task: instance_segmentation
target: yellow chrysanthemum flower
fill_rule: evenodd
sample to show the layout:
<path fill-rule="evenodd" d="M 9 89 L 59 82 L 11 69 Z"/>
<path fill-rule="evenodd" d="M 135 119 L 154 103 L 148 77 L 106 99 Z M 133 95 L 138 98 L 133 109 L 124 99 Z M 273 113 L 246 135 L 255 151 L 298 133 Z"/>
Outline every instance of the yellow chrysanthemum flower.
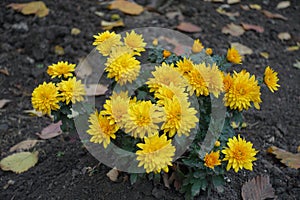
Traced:
<path fill-rule="evenodd" d="M 196 95 L 197 96 L 201 96 L 199 95 L 207 96 L 209 95 L 209 91 L 207 85 L 207 84 L 203 76 L 206 67 L 204 63 L 200 64 L 195 64 L 193 69 L 187 74 L 184 74 L 184 79 L 185 77 L 188 82 L 188 86 L 187 89 L 191 96 L 194 92 Z"/>
<path fill-rule="evenodd" d="M 201 74 L 205 81 L 207 87 L 209 91 L 209 93 L 211 93 L 216 97 L 218 98 L 219 94 L 224 91 L 223 84 L 223 80 L 222 73 L 218 68 L 215 63 L 211 66 L 209 65 L 205 67 L 201 67 L 202 71 L 202 73 Z M 205 66 L 205 63 L 200 64 Z"/>
<path fill-rule="evenodd" d="M 217 140 L 214 145 L 215 147 L 219 147 L 221 145 L 220 141 Z"/>
<path fill-rule="evenodd" d="M 156 173 L 160 173 L 162 169 L 163 171 L 168 172 L 168 166 L 172 166 L 172 159 L 175 154 L 175 147 L 171 144 L 171 140 L 167 140 L 167 136 L 165 135 L 160 136 L 160 138 L 158 134 L 152 135 L 154 136 L 144 138 L 144 144 L 142 143 L 138 143 L 137 145 L 141 150 L 136 151 L 137 159 L 139 162 L 138 167 L 144 166 L 146 173 L 154 172 Z"/>
<path fill-rule="evenodd" d="M 171 52 L 167 50 L 163 50 L 163 56 L 164 58 L 168 58 L 171 54 Z"/>
<path fill-rule="evenodd" d="M 181 76 L 180 72 L 175 68 L 173 64 L 169 65 L 163 62 L 161 66 L 157 66 L 155 67 L 155 71 L 152 72 L 152 76 L 153 74 L 154 78 L 149 78 L 147 82 L 146 83 L 150 89 L 150 92 L 153 92 L 160 88 L 163 85 L 171 86 L 170 85 L 172 82 L 175 87 L 186 87 L 187 83 L 185 79 Z"/>
<path fill-rule="evenodd" d="M 228 161 L 227 168 L 226 166 L 227 172 L 232 167 L 237 173 L 239 169 L 240 169 L 244 168 L 252 171 L 253 166 L 252 162 L 256 160 L 255 155 L 259 152 L 252 148 L 253 144 L 251 142 L 247 142 L 238 135 L 238 138 L 234 137 L 229 139 L 227 143 L 227 147 L 222 152 L 225 156 L 226 157 L 222 160 L 224 161 Z"/>
<path fill-rule="evenodd" d="M 277 91 L 280 86 L 278 83 L 279 79 L 277 75 L 279 74 L 273 70 L 273 69 L 268 66 L 267 67 L 265 70 L 264 75 L 264 82 L 272 93 L 274 93 L 274 91 Z"/>
<path fill-rule="evenodd" d="M 206 52 L 207 55 L 212 55 L 213 53 L 213 52 L 212 48 L 207 48 L 205 52 Z"/>
<path fill-rule="evenodd" d="M 67 105 L 71 102 L 74 104 L 74 103 L 79 102 L 84 100 L 83 96 L 86 94 L 84 86 L 85 85 L 81 83 L 81 80 L 76 81 L 76 77 L 72 77 L 74 78 L 69 78 L 68 80 L 64 81 L 61 82 L 57 85 L 60 92 L 60 96 L 62 101 L 64 102 L 65 101 Z"/>
<path fill-rule="evenodd" d="M 227 92 L 228 92 L 228 91 L 232 85 L 233 79 L 230 73 L 227 74 L 223 73 L 223 81 L 224 91 Z"/>
<path fill-rule="evenodd" d="M 193 107 L 189 107 L 190 105 L 189 101 L 179 99 L 175 96 L 171 99 L 165 99 L 164 104 L 164 106 L 166 118 L 165 122 L 163 124 L 161 129 L 164 130 L 164 133 L 168 133 L 169 137 L 173 137 L 177 132 L 178 136 L 180 136 L 183 134 L 187 136 L 188 136 L 191 130 L 192 129 L 196 127 L 198 121 L 199 121 L 197 117 L 196 116 L 197 112 Z"/>
<path fill-rule="evenodd" d="M 178 62 L 176 64 L 180 72 L 183 74 L 189 73 L 194 67 L 194 63 L 191 61 L 193 60 L 187 59 L 185 56 L 183 60 L 176 61 Z"/>
<path fill-rule="evenodd" d="M 154 97 L 158 99 L 157 104 L 160 105 L 164 105 L 165 98 L 166 99 L 172 99 L 174 96 L 178 98 L 178 99 L 187 100 L 189 94 L 185 93 L 185 88 L 176 87 L 172 82 L 169 86 L 165 85 L 162 85 L 159 89 L 155 91 L 154 96 Z"/>
<path fill-rule="evenodd" d="M 31 99 L 33 107 L 36 111 L 39 111 L 43 113 L 43 114 L 47 114 L 49 115 L 51 114 L 51 110 L 57 110 L 61 107 L 57 104 L 59 103 L 58 95 L 58 91 L 57 87 L 51 82 L 49 83 L 43 82 L 45 83 L 41 84 L 36 88 L 34 90 L 32 94 L 32 99 Z"/>
<path fill-rule="evenodd" d="M 237 50 L 233 47 L 229 49 L 228 48 L 227 55 L 227 59 L 228 61 L 233 63 L 236 64 L 241 64 L 242 62 L 242 57 Z"/>
<path fill-rule="evenodd" d="M 132 30 L 130 33 L 126 32 L 126 38 L 125 36 L 124 41 L 125 45 L 138 52 L 146 51 L 145 50 L 146 43 L 145 43 L 142 35 L 140 33 L 140 35 L 134 32 L 136 31 Z"/>
<path fill-rule="evenodd" d="M 120 85 L 124 85 L 128 82 L 131 82 L 130 83 L 136 79 L 139 74 L 141 68 L 140 63 L 132 54 L 128 53 L 124 53 L 113 60 L 111 60 L 105 64 L 106 66 L 105 71 L 109 72 L 108 73 L 107 77 L 110 78 L 114 78 Z"/>
<path fill-rule="evenodd" d="M 244 110 L 243 109 L 247 110 L 251 106 L 251 102 L 253 103 L 255 108 L 260 109 L 259 103 L 261 103 L 262 102 L 260 96 L 261 95 L 260 90 L 260 86 L 258 85 L 258 81 L 256 80 L 254 75 L 250 76 L 250 73 L 245 71 L 240 71 L 242 72 L 238 73 L 234 71 L 234 74 L 232 78 L 232 84 L 228 91 L 226 92 L 224 97 L 225 105 L 225 106 L 229 106 L 232 109 L 237 109 L 240 111 Z"/>
<path fill-rule="evenodd" d="M 194 42 L 192 48 L 192 52 L 194 53 L 198 53 L 202 51 L 204 47 L 200 41 L 201 40 L 198 39 L 194 40 Z"/>
<path fill-rule="evenodd" d="M 150 136 L 155 134 L 158 132 L 159 126 L 158 124 L 164 120 L 164 114 L 162 108 L 157 106 L 157 105 L 152 104 L 151 101 L 138 101 L 136 102 L 132 102 L 129 107 L 128 112 L 128 114 L 124 117 L 125 125 L 124 125 L 126 133 L 129 134 L 135 138 L 140 137 L 138 138 L 142 138 L 146 136 Z"/>
<path fill-rule="evenodd" d="M 66 62 L 61 61 L 56 64 L 51 64 L 53 65 L 48 66 L 47 73 L 52 77 L 50 78 L 54 78 L 56 77 L 61 78 L 63 76 L 65 78 L 72 77 L 75 70 L 75 64 L 73 64 Z"/>
<path fill-rule="evenodd" d="M 89 124 L 90 122 L 89 128 L 87 131 L 88 134 L 92 136 L 90 140 L 90 142 L 102 144 L 100 143 L 103 143 L 104 148 L 108 148 L 107 147 L 110 143 L 110 138 L 115 139 L 116 137 L 115 133 L 117 132 L 118 128 L 119 127 L 115 124 L 110 124 L 110 120 L 106 117 L 98 113 L 98 111 L 95 111 L 95 113 L 92 113 L 89 118 Z"/>
<path fill-rule="evenodd" d="M 105 115 L 110 122 L 111 126 L 112 125 L 116 123 L 119 127 L 122 127 L 124 123 L 123 120 L 124 120 L 124 116 L 127 114 L 129 106 L 130 101 L 130 97 L 128 97 L 128 92 L 123 92 L 123 91 L 119 93 L 113 92 L 112 97 L 111 95 L 110 99 L 106 100 L 105 104 L 103 106 L 104 108 L 105 109 L 100 112 L 101 115 Z"/>
<path fill-rule="evenodd" d="M 210 168 L 213 169 L 214 169 L 215 166 L 221 165 L 221 160 L 219 159 L 220 155 L 220 151 L 214 152 L 212 150 L 212 152 L 208 154 L 206 153 L 205 157 L 204 158 L 204 164 L 205 166 Z"/>
<path fill-rule="evenodd" d="M 121 39 L 121 35 L 117 34 L 114 32 L 104 31 L 106 32 L 100 33 L 102 34 L 98 33 L 98 35 L 93 36 L 95 39 L 93 43 L 94 46 L 96 46 L 96 48 L 103 56 L 107 56 L 110 54 L 111 50 L 111 48 L 115 46 L 122 45 Z"/>

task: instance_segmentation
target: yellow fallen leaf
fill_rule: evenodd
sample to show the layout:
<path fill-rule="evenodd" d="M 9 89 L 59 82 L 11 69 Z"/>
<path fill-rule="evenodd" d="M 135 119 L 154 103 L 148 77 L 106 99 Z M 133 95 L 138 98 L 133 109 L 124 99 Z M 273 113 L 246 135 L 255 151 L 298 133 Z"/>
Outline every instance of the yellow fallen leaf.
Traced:
<path fill-rule="evenodd" d="M 272 146 L 267 149 L 268 154 L 269 153 L 271 153 L 275 155 L 282 163 L 291 168 L 298 169 L 300 168 L 300 153 L 296 153 L 296 154 L 286 151 L 275 146 Z"/>
<path fill-rule="evenodd" d="M 28 150 L 34 147 L 37 143 L 38 142 L 42 140 L 25 140 L 17 144 L 10 148 L 9 152 L 19 151 Z"/>
<path fill-rule="evenodd" d="M 268 59 L 269 57 L 269 53 L 267 52 L 260 52 L 260 54 L 263 58 Z"/>
<path fill-rule="evenodd" d="M 57 45 L 54 47 L 54 51 L 56 55 L 60 55 L 60 56 L 64 55 L 64 48 L 59 45 Z"/>
<path fill-rule="evenodd" d="M 101 25 L 104 30 L 110 30 L 114 28 L 115 27 L 124 27 L 125 25 L 122 19 L 121 19 L 117 21 L 110 22 L 103 20 L 101 21 Z"/>
<path fill-rule="evenodd" d="M 230 4 L 235 4 L 240 2 L 240 0 L 227 0 L 227 3 Z"/>
<path fill-rule="evenodd" d="M 141 6 L 133 2 L 125 1 L 118 1 L 116 0 L 111 3 L 108 8 L 111 9 L 117 9 L 126 14 L 134 15 L 138 15 L 142 13 L 144 10 L 145 9 Z"/>
<path fill-rule="evenodd" d="M 34 2 L 24 3 L 19 4 L 17 3 L 13 3 L 8 5 L 8 7 L 10 7 L 15 10 L 20 12 L 25 15 L 35 14 L 36 16 L 40 17 L 44 17 L 48 15 L 49 14 L 49 10 L 43 1 L 32 1 Z"/>
<path fill-rule="evenodd" d="M 0 168 L 5 171 L 12 171 L 19 174 L 26 171 L 32 167 L 37 163 L 38 159 L 38 153 L 37 151 L 32 153 L 30 152 L 22 152 L 13 154 L 5 158 L 0 161 Z"/>
<path fill-rule="evenodd" d="M 300 46 L 290 46 L 285 49 L 288 51 L 295 51 L 299 50 Z"/>
<path fill-rule="evenodd" d="M 252 9 L 257 10 L 261 10 L 262 9 L 260 5 L 256 4 L 251 4 L 248 6 Z"/>
<path fill-rule="evenodd" d="M 76 35 L 80 34 L 81 30 L 77 28 L 72 28 L 71 31 L 71 35 Z"/>

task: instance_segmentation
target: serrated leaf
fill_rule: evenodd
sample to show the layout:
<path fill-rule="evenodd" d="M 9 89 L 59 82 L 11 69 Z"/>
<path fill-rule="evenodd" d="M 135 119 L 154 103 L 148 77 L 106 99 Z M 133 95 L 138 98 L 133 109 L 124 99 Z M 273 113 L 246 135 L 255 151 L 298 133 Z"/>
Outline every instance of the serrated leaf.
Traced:
<path fill-rule="evenodd" d="M 32 153 L 30 152 L 22 152 L 13 154 L 5 158 L 0 161 L 0 168 L 5 171 L 12 171 L 19 174 L 26 171 L 32 167 L 37 163 L 38 159 L 38 153 L 37 151 Z"/>
<path fill-rule="evenodd" d="M 34 147 L 40 140 L 25 140 L 17 144 L 10 148 L 9 152 L 19 151 L 28 150 Z"/>
<path fill-rule="evenodd" d="M 279 148 L 275 146 L 272 146 L 267 149 L 268 154 L 269 153 L 275 154 L 276 158 L 280 159 L 280 162 L 291 168 L 298 169 L 300 168 L 300 153 L 295 153 L 295 154 L 284 150 Z"/>
<path fill-rule="evenodd" d="M 144 8 L 138 4 L 134 3 L 135 2 L 123 1 L 114 1 L 110 4 L 109 9 L 117 9 L 126 14 L 135 15 L 140 15 L 144 10 Z"/>
<path fill-rule="evenodd" d="M 261 199 L 261 200 L 269 198 L 274 198 L 276 197 L 272 186 L 269 182 L 269 176 L 258 176 L 242 185 L 242 198 L 245 200 L 256 200 Z"/>
<path fill-rule="evenodd" d="M 196 180 L 193 184 L 191 188 L 191 192 L 192 196 L 197 196 L 195 195 L 199 194 L 202 184 L 202 181 L 200 179 L 196 179 Z"/>

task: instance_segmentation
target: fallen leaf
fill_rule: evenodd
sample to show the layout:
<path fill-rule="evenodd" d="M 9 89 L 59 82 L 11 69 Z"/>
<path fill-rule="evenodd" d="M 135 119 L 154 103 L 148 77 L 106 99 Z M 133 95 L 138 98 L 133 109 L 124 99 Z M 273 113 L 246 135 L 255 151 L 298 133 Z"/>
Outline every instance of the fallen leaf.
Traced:
<path fill-rule="evenodd" d="M 42 133 L 36 133 L 36 135 L 37 135 L 42 139 L 48 139 L 53 138 L 57 136 L 62 134 L 62 130 L 61 130 L 60 126 L 62 123 L 60 120 L 59 122 L 51 124 L 43 129 L 41 132 Z"/>
<path fill-rule="evenodd" d="M 216 11 L 220 14 L 225 15 L 229 17 L 237 17 L 241 15 L 239 14 L 241 13 L 237 12 L 232 13 L 234 12 L 228 12 L 221 7 L 217 8 Z"/>
<path fill-rule="evenodd" d="M 296 60 L 296 63 L 293 64 L 293 68 L 294 67 L 298 69 L 300 69 L 300 61 Z"/>
<path fill-rule="evenodd" d="M 119 172 L 116 168 L 114 168 L 110 170 L 106 175 L 111 181 L 116 182 L 118 180 Z"/>
<path fill-rule="evenodd" d="M 76 35 L 80 34 L 81 30 L 77 28 L 72 28 L 71 31 L 71 35 Z"/>
<path fill-rule="evenodd" d="M 200 27 L 188 22 L 181 22 L 176 28 L 181 31 L 192 33 L 199 32 L 203 31 L 202 30 Z"/>
<path fill-rule="evenodd" d="M 94 14 L 100 17 L 104 17 L 105 15 L 105 13 L 103 12 L 95 11 Z"/>
<path fill-rule="evenodd" d="M 267 52 L 260 52 L 260 54 L 263 58 L 268 59 L 269 57 L 269 53 Z"/>
<path fill-rule="evenodd" d="M 241 8 L 246 11 L 250 10 L 249 6 L 247 5 L 240 5 Z"/>
<path fill-rule="evenodd" d="M 37 111 L 33 109 L 34 110 L 25 110 L 22 112 L 27 113 L 32 116 L 42 117 L 43 115 L 43 113 L 39 111 Z"/>
<path fill-rule="evenodd" d="M 288 51 L 295 51 L 299 50 L 300 46 L 296 45 L 297 46 L 290 46 L 285 49 Z"/>
<path fill-rule="evenodd" d="M 106 88 L 108 87 L 100 84 L 88 84 L 90 85 L 86 85 L 85 91 L 86 89 L 86 95 L 89 96 L 95 96 L 104 95 L 108 88 Z"/>
<path fill-rule="evenodd" d="M 121 1 L 115 0 L 117 1 L 114 1 L 110 4 L 109 9 L 117 9 L 126 14 L 135 15 L 140 15 L 144 10 L 144 8 L 138 4 L 137 4 L 133 2 L 125 1 Z"/>
<path fill-rule="evenodd" d="M 1 99 L 0 102 L 0 109 L 4 107 L 7 103 L 11 102 L 11 100 L 7 99 Z"/>
<path fill-rule="evenodd" d="M 24 141 L 23 141 L 17 144 L 10 148 L 9 152 L 19 151 L 28 150 L 35 146 L 40 140 L 26 140 Z"/>
<path fill-rule="evenodd" d="M 236 4 L 240 2 L 240 0 L 227 0 L 227 3 L 230 4 Z"/>
<path fill-rule="evenodd" d="M 0 73 L 5 74 L 3 75 L 9 76 L 9 73 L 7 68 L 5 67 L 4 69 L 0 69 Z"/>
<path fill-rule="evenodd" d="M 104 30 L 110 30 L 114 28 L 115 27 L 124 27 L 125 25 L 122 19 L 119 19 L 121 20 L 111 22 L 103 20 L 101 21 L 101 25 Z"/>
<path fill-rule="evenodd" d="M 276 7 L 276 9 L 283 9 L 289 7 L 291 5 L 290 1 L 281 1 L 283 2 L 279 2 Z"/>
<path fill-rule="evenodd" d="M 290 40 L 291 39 L 291 35 L 287 32 L 282 32 L 278 34 L 278 38 L 281 40 Z"/>
<path fill-rule="evenodd" d="M 262 9 L 260 5 L 256 4 L 250 4 L 249 7 L 254 10 L 261 10 Z"/>
<path fill-rule="evenodd" d="M 280 159 L 281 163 L 282 163 L 291 168 L 298 169 L 300 168 L 300 153 L 296 153 L 296 154 L 286 151 L 275 146 L 272 146 L 267 149 L 268 154 L 269 153 L 271 153 L 275 155 L 277 159 Z"/>
<path fill-rule="evenodd" d="M 263 33 L 264 32 L 264 28 L 260 26 L 256 25 L 249 24 L 245 23 L 241 23 L 243 28 L 246 30 L 255 30 L 256 32 Z"/>
<path fill-rule="evenodd" d="M 184 18 L 183 14 L 179 11 L 171 11 L 173 12 L 168 12 L 165 14 L 168 19 L 175 19 L 177 16 L 179 21 L 183 21 L 184 19 Z"/>
<path fill-rule="evenodd" d="M 280 14 L 276 13 L 272 13 L 266 10 L 262 10 L 262 12 L 267 18 L 276 19 L 288 20 L 289 19 Z"/>
<path fill-rule="evenodd" d="M 242 196 L 243 200 L 263 200 L 269 198 L 275 198 L 275 193 L 274 189 L 270 183 L 269 178 L 269 176 L 256 176 L 256 177 L 247 182 L 243 184 L 242 189 Z"/>
<path fill-rule="evenodd" d="M 64 48 L 59 45 L 56 45 L 54 48 L 54 50 L 55 54 L 60 56 L 64 55 Z"/>
<path fill-rule="evenodd" d="M 237 37 L 242 35 L 243 33 L 244 35 L 245 29 L 244 31 L 243 27 L 240 26 L 233 23 L 229 23 L 231 24 L 228 24 L 222 28 L 222 33 L 227 34 L 231 34 L 229 35 L 235 36 Z"/>
<path fill-rule="evenodd" d="M 10 7 L 15 10 L 20 12 L 25 15 L 35 14 L 37 16 L 41 18 L 47 16 L 49 13 L 49 9 L 48 9 L 43 1 L 32 1 L 34 2 L 24 3 L 19 4 L 17 3 L 13 3 L 8 5 L 8 7 Z"/>
<path fill-rule="evenodd" d="M 30 152 L 25 152 L 15 153 L 7 157 L 6 157 L 0 161 L 0 168 L 5 171 L 12 171 L 19 174 L 26 171 L 32 167 L 37 163 L 38 159 L 38 153 L 37 151 L 32 153 Z"/>
<path fill-rule="evenodd" d="M 251 49 L 248 47 L 239 43 L 235 42 L 236 43 L 231 43 L 231 47 L 235 47 L 238 51 L 240 55 L 251 55 L 253 53 L 252 49 Z"/>

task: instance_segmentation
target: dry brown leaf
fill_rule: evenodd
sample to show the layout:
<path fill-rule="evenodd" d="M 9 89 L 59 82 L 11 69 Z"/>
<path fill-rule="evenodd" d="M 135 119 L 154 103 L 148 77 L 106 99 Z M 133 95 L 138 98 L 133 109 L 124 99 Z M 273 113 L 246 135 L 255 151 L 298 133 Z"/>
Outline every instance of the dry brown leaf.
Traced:
<path fill-rule="evenodd" d="M 64 55 L 64 48 L 59 45 L 56 45 L 54 48 L 54 50 L 55 54 L 60 56 Z"/>
<path fill-rule="evenodd" d="M 119 172 L 116 168 L 111 169 L 106 175 L 110 178 L 109 179 L 114 182 L 116 182 L 118 180 Z"/>
<path fill-rule="evenodd" d="M 268 59 L 269 57 L 269 53 L 267 52 L 260 52 L 260 54 L 263 58 Z"/>
<path fill-rule="evenodd" d="M 222 28 L 222 33 L 227 34 L 231 34 L 229 35 L 235 36 L 237 37 L 242 35 L 243 33 L 244 35 L 245 29 L 244 31 L 243 27 L 240 26 L 233 23 L 229 23 L 231 24 L 228 24 Z"/>
<path fill-rule="evenodd" d="M 38 142 L 42 140 L 26 140 L 24 141 L 23 141 L 17 144 L 10 148 L 9 152 L 19 151 L 28 150 L 34 147 L 37 143 Z"/>
<path fill-rule="evenodd" d="M 126 14 L 135 15 L 140 15 L 144 10 L 144 8 L 138 4 L 134 3 L 135 2 L 123 1 L 114 1 L 110 4 L 109 9 L 117 9 Z"/>
<path fill-rule="evenodd" d="M 41 132 L 42 133 L 36 133 L 36 135 L 37 135 L 42 139 L 48 139 L 53 138 L 57 136 L 62 134 L 62 130 L 61 130 L 60 126 L 62 123 L 60 120 L 59 122 L 51 124 L 43 129 Z"/>
<path fill-rule="evenodd" d="M 230 4 L 236 4 L 240 2 L 240 0 L 227 0 L 227 3 Z"/>
<path fill-rule="evenodd" d="M 248 47 L 239 43 L 235 42 L 236 43 L 231 43 L 231 47 L 235 47 L 238 51 L 240 55 L 248 55 L 246 54 L 251 55 L 253 53 L 252 49 L 251 49 Z"/>
<path fill-rule="evenodd" d="M 272 146 L 267 149 L 268 154 L 269 153 L 271 153 L 275 155 L 282 163 L 291 168 L 298 169 L 300 168 L 300 153 L 296 153 L 296 154 L 286 151 L 275 146 Z"/>
<path fill-rule="evenodd" d="M 283 2 L 279 2 L 276 7 L 276 9 L 283 9 L 289 7 L 291 5 L 290 1 L 281 1 Z"/>
<path fill-rule="evenodd" d="M 242 196 L 243 200 L 261 200 L 269 198 L 275 198 L 275 194 L 274 189 L 270 183 L 269 180 L 269 176 L 258 176 L 243 184 L 242 189 Z"/>
<path fill-rule="evenodd" d="M 266 10 L 262 10 L 262 12 L 267 18 L 276 19 L 288 20 L 289 19 L 280 14 L 276 13 L 272 13 Z"/>
<path fill-rule="evenodd" d="M 247 5 L 240 5 L 241 9 L 246 11 L 250 10 L 249 6 Z"/>
<path fill-rule="evenodd" d="M 0 69 L 0 73 L 5 74 L 3 75 L 9 76 L 9 73 L 7 68 L 5 67 L 4 69 Z"/>
<path fill-rule="evenodd" d="M 263 33 L 264 32 L 264 28 L 260 26 L 251 24 L 243 23 L 241 23 L 242 27 L 246 30 L 255 30 L 256 32 Z"/>
<path fill-rule="evenodd" d="M 114 28 L 115 27 L 124 27 L 125 25 L 122 19 L 119 19 L 121 20 L 111 22 L 103 20 L 101 21 L 101 25 L 104 30 L 110 30 Z"/>
<path fill-rule="evenodd" d="M 199 32 L 200 32 L 203 30 L 198 26 L 188 22 L 181 22 L 176 28 L 181 31 L 192 33 Z"/>
<path fill-rule="evenodd" d="M 250 4 L 249 7 L 254 10 L 261 10 L 262 9 L 260 5 L 258 4 Z"/>
<path fill-rule="evenodd" d="M 19 4 L 17 3 L 13 3 L 8 5 L 8 7 L 10 7 L 15 10 L 20 12 L 25 15 L 35 14 L 36 16 L 40 17 L 44 17 L 48 15 L 49 14 L 49 10 L 43 1 L 32 1 L 34 2 L 24 3 Z"/>
<path fill-rule="evenodd" d="M 291 35 L 287 32 L 282 32 L 278 34 L 278 38 L 281 40 L 290 40 L 291 39 Z"/>
<path fill-rule="evenodd" d="M 89 96 L 95 96 L 104 95 L 108 88 L 106 88 L 108 87 L 100 84 L 90 84 L 85 88 L 86 92 L 86 95 Z"/>
<path fill-rule="evenodd" d="M 234 12 L 228 12 L 221 7 L 217 8 L 216 11 L 220 14 L 225 15 L 229 17 L 237 17 L 241 15 L 239 14 L 241 13 L 237 12 L 232 13 Z"/>
<path fill-rule="evenodd" d="M 4 107 L 7 103 L 11 102 L 11 100 L 7 99 L 1 99 L 0 102 L 0 109 Z"/>

